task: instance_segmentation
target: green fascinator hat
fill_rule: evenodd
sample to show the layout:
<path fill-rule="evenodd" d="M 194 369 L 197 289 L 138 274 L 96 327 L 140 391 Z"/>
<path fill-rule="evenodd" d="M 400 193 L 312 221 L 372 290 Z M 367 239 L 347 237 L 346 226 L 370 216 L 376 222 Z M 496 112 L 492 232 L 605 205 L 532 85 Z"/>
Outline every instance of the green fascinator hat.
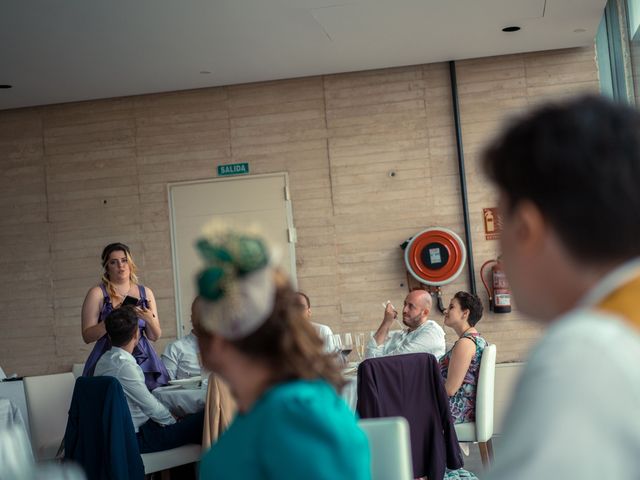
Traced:
<path fill-rule="evenodd" d="M 202 237 L 197 240 L 196 247 L 204 265 L 196 277 L 198 293 L 203 300 L 200 313 L 202 326 L 211 333 L 216 333 L 230 339 L 238 339 L 250 334 L 262 325 L 273 309 L 275 287 L 271 265 L 271 252 L 266 240 L 257 230 L 234 227 L 214 222 L 209 224 L 204 228 Z"/>

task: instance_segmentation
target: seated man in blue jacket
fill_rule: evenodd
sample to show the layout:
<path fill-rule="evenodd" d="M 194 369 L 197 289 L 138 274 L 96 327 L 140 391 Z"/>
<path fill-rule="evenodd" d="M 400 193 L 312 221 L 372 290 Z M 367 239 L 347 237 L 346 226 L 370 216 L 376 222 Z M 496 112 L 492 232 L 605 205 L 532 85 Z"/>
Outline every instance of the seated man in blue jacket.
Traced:
<path fill-rule="evenodd" d="M 187 444 L 201 444 L 205 412 L 189 415 L 178 422 L 168 409 L 152 395 L 146 387 L 143 371 L 137 363 L 132 353 L 139 339 L 138 317 L 133 307 L 121 307 L 111 312 L 105 320 L 105 328 L 113 346 L 101 356 L 95 367 L 95 376 L 112 376 L 118 379 L 123 388 L 136 433 L 141 453 L 166 450 Z"/>

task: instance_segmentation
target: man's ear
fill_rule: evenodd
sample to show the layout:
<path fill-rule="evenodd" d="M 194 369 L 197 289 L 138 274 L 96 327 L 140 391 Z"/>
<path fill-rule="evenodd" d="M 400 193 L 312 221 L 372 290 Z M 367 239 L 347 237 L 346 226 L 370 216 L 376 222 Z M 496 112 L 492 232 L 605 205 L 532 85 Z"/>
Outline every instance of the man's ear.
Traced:
<path fill-rule="evenodd" d="M 531 201 L 523 200 L 515 207 L 510 220 L 513 223 L 516 240 L 521 251 L 530 254 L 538 253 L 544 249 L 544 244 L 546 239 L 548 226 L 542 214 L 537 206 Z"/>

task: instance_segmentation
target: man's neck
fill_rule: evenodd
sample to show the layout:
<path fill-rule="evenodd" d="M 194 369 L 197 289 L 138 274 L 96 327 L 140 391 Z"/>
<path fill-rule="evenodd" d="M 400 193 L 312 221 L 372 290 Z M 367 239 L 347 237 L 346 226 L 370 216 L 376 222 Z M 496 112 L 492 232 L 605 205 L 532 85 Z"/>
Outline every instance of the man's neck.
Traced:
<path fill-rule="evenodd" d="M 137 343 L 135 338 L 134 338 L 126 344 L 122 345 L 116 347 L 126 351 L 131 354 L 132 354 L 135 347 Z"/>
<path fill-rule="evenodd" d="M 410 333 L 418 329 L 424 325 L 428 320 L 428 317 L 423 317 L 420 323 L 417 325 L 413 327 L 409 326 L 407 326 L 407 332 Z"/>

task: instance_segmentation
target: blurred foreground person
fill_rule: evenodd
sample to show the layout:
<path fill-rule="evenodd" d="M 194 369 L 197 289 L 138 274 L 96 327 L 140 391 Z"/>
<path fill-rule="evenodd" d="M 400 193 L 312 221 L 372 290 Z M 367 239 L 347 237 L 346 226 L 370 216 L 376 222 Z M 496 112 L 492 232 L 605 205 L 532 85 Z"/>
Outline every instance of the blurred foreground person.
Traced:
<path fill-rule="evenodd" d="M 503 226 L 501 241 L 505 268 L 519 310 L 549 325 L 546 334 L 531 353 L 506 418 L 495 468 L 489 476 L 492 480 L 560 478 L 593 479 L 638 478 L 640 470 L 640 417 L 636 412 L 640 399 L 640 310 L 637 305 L 640 292 L 640 112 L 591 95 L 562 104 L 546 105 L 514 124 L 488 148 L 484 157 L 485 169 L 499 189 Z"/>
<path fill-rule="evenodd" d="M 239 412 L 229 427 L 201 460 L 200 479 L 278 479 L 333 479 L 370 480 L 369 451 L 365 434 L 358 428 L 354 415 L 336 392 L 344 383 L 336 364 L 323 350 L 323 343 L 310 322 L 302 321 L 297 295 L 283 275 L 272 267 L 269 249 L 259 235 L 210 225 L 197 246 L 206 264 L 198 279 L 198 290 L 202 300 L 195 327 L 204 366 L 225 380 L 237 402 Z"/>

